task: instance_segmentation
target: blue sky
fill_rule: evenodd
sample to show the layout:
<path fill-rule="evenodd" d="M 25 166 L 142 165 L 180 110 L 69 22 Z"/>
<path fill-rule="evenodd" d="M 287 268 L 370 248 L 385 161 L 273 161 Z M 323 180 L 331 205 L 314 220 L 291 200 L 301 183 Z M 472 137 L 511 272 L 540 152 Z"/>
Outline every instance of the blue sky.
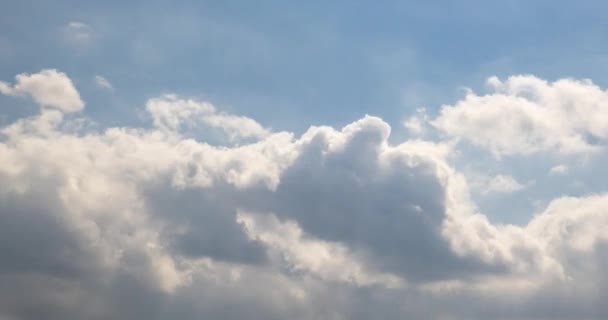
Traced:
<path fill-rule="evenodd" d="M 219 105 L 251 116 L 274 128 L 302 131 L 314 123 L 343 125 L 367 113 L 381 116 L 394 124 L 417 107 L 424 106 L 433 110 L 462 94 L 461 87 L 482 87 L 486 77 L 528 73 L 547 79 L 567 77 L 590 78 L 600 85 L 606 84 L 606 60 L 607 44 L 602 39 L 608 27 L 602 14 L 606 8 L 601 2 L 568 3 L 515 1 L 503 2 L 470 1 L 456 3 L 387 1 L 382 3 L 309 1 L 289 4 L 281 1 L 201 1 L 172 3 L 156 1 L 113 2 L 20 1 L 11 3 L 2 13 L 0 76 L 5 80 L 20 72 L 52 68 L 63 70 L 72 76 L 85 95 L 97 95 L 87 110 L 99 121 L 128 121 L 134 118 L 133 108 L 162 90 L 203 97 Z M 81 41 L 66 39 L 65 28 L 71 21 L 87 24 L 90 38 Z M 116 90 L 110 94 L 95 92 L 90 80 L 97 73 L 110 80 Z"/>
<path fill-rule="evenodd" d="M 0 320 L 61 319 L 454 319 L 572 320 L 608 318 L 608 278 L 603 271 L 608 267 L 608 151 L 608 36 L 607 4 L 601 1 L 232 1 L 21 1 L 6 3 L 0 13 Z"/>

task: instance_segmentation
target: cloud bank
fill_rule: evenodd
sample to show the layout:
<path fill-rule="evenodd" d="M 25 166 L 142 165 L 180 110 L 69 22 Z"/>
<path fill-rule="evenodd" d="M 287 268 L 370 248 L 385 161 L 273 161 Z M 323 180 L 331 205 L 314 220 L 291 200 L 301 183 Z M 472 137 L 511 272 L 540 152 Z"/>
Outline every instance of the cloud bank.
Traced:
<path fill-rule="evenodd" d="M 30 96 L 41 108 L 36 116 L 19 119 L 0 129 L 0 318 L 13 319 L 245 319 L 601 319 L 607 317 L 608 279 L 603 271 L 608 265 L 608 237 L 604 231 L 608 223 L 608 194 L 555 198 L 523 226 L 492 224 L 471 199 L 467 178 L 449 162 L 458 145 L 441 141 L 408 140 L 397 144 L 389 143 L 391 127 L 381 118 L 366 116 L 343 127 L 313 126 L 300 136 L 290 132 L 276 132 L 247 117 L 221 112 L 212 103 L 167 94 L 148 100 L 144 107 L 152 122 L 150 127 L 113 127 L 102 130 L 74 125 L 83 115 L 66 115 L 84 109 L 84 103 L 68 76 L 56 70 L 44 70 L 37 74 L 18 74 L 15 86 L 0 82 L 3 95 Z M 605 92 L 587 81 L 561 80 L 552 84 L 532 77 L 512 77 L 504 83 L 494 78 L 489 81 L 498 92 L 488 96 L 469 95 L 452 106 L 445 106 L 432 124 L 447 135 L 467 140 L 501 156 L 539 152 L 575 153 L 597 151 L 606 134 L 602 116 L 589 117 L 587 112 L 602 110 Z M 489 182 L 499 191 L 521 190 L 523 186 L 507 175 Z M 198 139 L 193 129 L 213 130 L 227 138 L 221 145 Z M 599 139 L 592 143 L 588 134 Z"/>

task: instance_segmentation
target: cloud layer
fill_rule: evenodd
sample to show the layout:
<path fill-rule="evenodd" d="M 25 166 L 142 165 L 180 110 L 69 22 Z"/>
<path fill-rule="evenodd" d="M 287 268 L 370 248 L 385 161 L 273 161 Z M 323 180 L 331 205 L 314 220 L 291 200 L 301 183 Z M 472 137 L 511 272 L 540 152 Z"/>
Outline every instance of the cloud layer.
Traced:
<path fill-rule="evenodd" d="M 29 95 L 42 107 L 38 115 L 16 120 L 0 130 L 0 319 L 201 319 L 601 319 L 608 316 L 604 301 L 608 296 L 608 281 L 603 272 L 608 265 L 606 194 L 556 198 L 522 226 L 492 224 L 471 199 L 467 178 L 449 162 L 458 145 L 440 141 L 409 140 L 398 144 L 390 143 L 391 126 L 378 117 L 366 116 L 343 127 L 313 126 L 300 136 L 290 132 L 276 132 L 247 117 L 223 112 L 208 102 L 168 95 L 149 99 L 144 107 L 152 122 L 150 128 L 114 127 L 101 130 L 82 126 L 78 116 L 65 116 L 85 106 L 68 75 L 55 70 L 42 70 L 39 74 L 18 74 L 15 86 L 0 82 L 3 95 Z M 584 113 L 601 109 L 604 92 L 589 82 L 562 80 L 551 84 L 532 77 L 512 77 L 506 83 L 491 79 L 498 93 L 481 97 L 472 93 L 452 106 L 446 106 L 432 124 L 447 135 L 460 137 L 502 156 L 534 152 L 576 153 L 599 149 L 599 142 L 590 142 L 589 134 L 603 142 L 606 133 L 601 116 L 591 118 Z M 488 182 L 492 191 L 517 191 L 524 185 L 504 174 Z M 200 131 L 216 133 L 224 143 L 212 143 L 197 136 Z M 552 117 L 560 127 L 541 119 Z M 514 134 L 512 139 L 503 138 L 502 134 Z M 491 135 L 488 130 L 504 130 Z"/>

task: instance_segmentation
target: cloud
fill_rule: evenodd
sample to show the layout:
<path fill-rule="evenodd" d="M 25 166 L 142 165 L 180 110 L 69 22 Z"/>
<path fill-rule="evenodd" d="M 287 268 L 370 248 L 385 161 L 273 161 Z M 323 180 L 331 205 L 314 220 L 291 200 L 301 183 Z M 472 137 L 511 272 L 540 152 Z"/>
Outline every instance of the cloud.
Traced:
<path fill-rule="evenodd" d="M 300 139 L 305 143 L 296 160 L 282 175 L 276 191 L 277 201 L 272 211 L 296 220 L 305 231 L 326 241 L 337 241 L 345 243 L 349 248 L 366 256 L 380 269 L 399 274 L 414 282 L 432 281 L 462 276 L 469 273 L 491 273 L 503 268 L 502 261 L 483 261 L 479 257 L 459 255 L 451 249 L 450 240 L 442 236 L 442 223 L 447 217 L 449 203 L 446 198 L 459 196 L 449 194 L 448 185 L 458 178 L 453 176 L 442 157 L 442 146 L 412 142 L 394 146 L 387 144 L 391 128 L 379 118 L 367 116 L 337 131 L 331 128 L 312 128 Z"/>
<path fill-rule="evenodd" d="M 190 99 L 181 99 L 171 93 L 164 96 L 152 99 L 147 102 L 146 107 L 147 111 L 152 115 L 155 125 L 164 130 L 176 132 L 182 129 L 183 125 L 192 127 L 200 124 L 204 124 L 212 128 L 216 128 L 222 131 L 228 137 L 231 142 L 237 142 L 243 139 L 261 139 L 271 134 L 270 130 L 265 128 L 256 121 L 247 117 L 234 115 L 223 112 L 217 112 L 216 108 L 208 103 L 197 101 Z"/>
<path fill-rule="evenodd" d="M 168 94 L 161 97 L 154 98 L 147 101 L 146 105 L 146 109 L 150 114 L 154 121 L 154 125 L 164 130 L 172 131 L 179 130 L 184 122 L 188 122 L 193 123 L 206 115 L 215 113 L 215 107 L 208 103 L 196 101 L 191 99 L 179 99 L 176 95 Z"/>
<path fill-rule="evenodd" d="M 418 140 L 390 143 L 390 126 L 378 117 L 366 116 L 343 127 L 313 126 L 302 135 L 265 129 L 253 139 L 239 131 L 239 141 L 216 146 L 191 134 L 188 129 L 219 130 L 229 136 L 237 129 L 232 126 L 212 126 L 205 119 L 224 114 L 251 123 L 252 119 L 225 113 L 211 103 L 167 94 L 146 101 L 151 127 L 115 127 L 74 132 L 71 125 L 78 117 L 64 117 L 62 112 L 42 107 L 38 115 L 13 121 L 1 129 L 0 156 L 0 318 L 19 319 L 170 319 L 376 319 L 604 319 L 608 314 L 603 302 L 608 296 L 608 281 L 603 272 L 608 265 L 608 239 L 606 235 L 608 194 L 556 198 L 524 225 L 493 225 L 470 198 L 467 179 L 449 161 L 454 145 Z M 515 179 L 504 174 L 496 179 L 501 188 L 514 184 Z"/>
<path fill-rule="evenodd" d="M 509 175 L 504 175 L 500 174 L 488 179 L 484 179 L 478 187 L 481 191 L 482 194 L 501 193 L 511 193 L 515 192 L 520 191 L 528 187 L 528 184 L 521 183 L 511 176 Z"/>
<path fill-rule="evenodd" d="M 236 220 L 245 226 L 248 234 L 252 239 L 258 239 L 274 251 L 275 259 L 283 259 L 278 264 L 284 263 L 290 272 L 305 272 L 314 274 L 324 280 L 345 282 L 360 285 L 368 285 L 379 284 L 389 287 L 398 287 L 402 285 L 402 279 L 395 275 L 375 273 L 369 266 L 365 266 L 350 250 L 340 243 L 318 240 L 307 236 L 297 223 L 290 221 L 282 222 L 275 216 L 271 214 L 262 215 L 239 212 Z"/>
<path fill-rule="evenodd" d="M 556 165 L 551 168 L 549 174 L 552 175 L 562 175 L 567 173 L 568 171 L 568 167 L 565 165 Z"/>
<path fill-rule="evenodd" d="M 579 154 L 597 151 L 608 137 L 608 113 L 606 107 L 608 100 L 608 93 L 595 85 L 589 80 L 562 79 L 551 83 L 533 76 L 511 76 L 504 82 L 495 77 L 489 78 L 488 83 L 493 92 L 486 95 L 479 95 L 471 91 L 467 93 L 466 97 L 455 104 L 442 106 L 439 116 L 431 123 L 438 129 L 449 136 L 460 138 L 491 151 L 495 156 L 526 155 L 541 152 L 555 152 L 559 154 Z"/>
<path fill-rule="evenodd" d="M 23 73 L 16 75 L 16 83 L 12 86 L 5 82 L 0 82 L 0 93 L 13 96 L 30 96 L 35 102 L 44 107 L 54 108 L 64 112 L 76 112 L 82 110 L 86 104 L 81 99 L 79 93 L 71 80 L 65 73 L 52 69 L 46 69 L 36 73 L 31 74 Z"/>
<path fill-rule="evenodd" d="M 221 129 L 229 135 L 230 140 L 234 141 L 243 138 L 262 138 L 268 135 L 270 131 L 264 128 L 256 121 L 246 117 L 227 114 L 216 114 L 205 117 L 204 121 L 207 125 Z"/>
<path fill-rule="evenodd" d="M 105 77 L 98 75 L 97 74 L 94 78 L 94 80 L 97 86 L 104 89 L 113 89 L 113 87 L 111 83 Z"/>
<path fill-rule="evenodd" d="M 429 118 L 424 108 L 416 109 L 416 115 L 410 117 L 403 121 L 403 126 L 414 136 L 420 136 L 426 133 L 428 125 Z"/>
<path fill-rule="evenodd" d="M 87 24 L 82 22 L 76 21 L 71 21 L 64 26 L 63 31 L 66 41 L 73 46 L 79 49 L 81 49 L 86 46 L 92 41 L 93 35 L 93 28 Z"/>

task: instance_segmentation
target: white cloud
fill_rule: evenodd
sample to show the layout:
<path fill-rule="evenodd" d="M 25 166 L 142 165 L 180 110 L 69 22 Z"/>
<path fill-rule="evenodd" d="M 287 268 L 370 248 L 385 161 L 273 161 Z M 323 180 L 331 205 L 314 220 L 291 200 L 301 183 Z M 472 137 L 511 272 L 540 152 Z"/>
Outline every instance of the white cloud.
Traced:
<path fill-rule="evenodd" d="M 568 171 L 568 167 L 565 165 L 556 165 L 551 168 L 549 174 L 552 175 L 562 175 L 567 173 Z"/>
<path fill-rule="evenodd" d="M 228 134 L 230 139 L 234 141 L 243 138 L 262 138 L 270 134 L 269 130 L 262 127 L 259 123 L 252 119 L 246 117 L 227 114 L 221 113 L 223 114 L 216 114 L 205 117 L 203 121 L 210 126 L 222 129 L 222 130 Z"/>
<path fill-rule="evenodd" d="M 260 139 L 266 137 L 271 134 L 270 130 L 265 128 L 256 121 L 250 118 L 230 114 L 222 112 L 217 112 L 215 107 L 208 103 L 190 99 L 181 99 L 171 94 L 149 100 L 146 105 L 147 110 L 152 116 L 157 127 L 170 131 L 177 132 L 182 128 L 182 125 L 191 126 L 195 126 L 199 124 L 204 124 L 210 127 L 219 129 L 228 136 L 229 140 L 233 142 L 237 142 L 242 139 Z"/>
<path fill-rule="evenodd" d="M 105 77 L 98 75 L 97 74 L 94 78 L 94 80 L 97 86 L 104 89 L 113 89 L 113 87 L 111 83 Z"/>
<path fill-rule="evenodd" d="M 521 154 L 530 154 L 540 152 L 556 152 L 562 154 L 576 154 L 596 151 L 600 148 L 594 140 L 604 143 L 608 136 L 608 93 L 588 80 L 581 81 L 570 79 L 564 79 L 553 82 L 548 82 L 532 76 L 511 76 L 504 82 L 495 77 L 488 79 L 488 84 L 495 91 L 486 95 L 479 95 L 470 91 L 464 99 L 453 105 L 443 106 L 439 115 L 432 123 L 437 128 L 449 136 L 458 137 L 469 141 L 474 144 L 488 149 L 497 156 Z"/>
<path fill-rule="evenodd" d="M 601 194 L 582 197 L 562 197 L 553 200 L 542 213 L 533 218 L 526 228 L 530 232 L 546 243 L 549 249 L 558 255 L 570 255 L 589 254 L 594 255 L 607 253 L 595 250 L 604 250 L 604 248 L 598 248 L 598 245 L 605 245 L 608 240 L 608 236 L 600 226 L 606 226 L 608 222 L 608 216 L 605 212 L 608 207 L 608 195 Z M 583 265 L 573 265 L 569 268 L 588 267 Z"/>
<path fill-rule="evenodd" d="M 428 129 L 428 124 L 429 118 L 424 108 L 420 108 L 416 110 L 417 114 L 408 118 L 403 121 L 403 126 L 414 136 L 420 136 L 425 134 Z"/>
<path fill-rule="evenodd" d="M 501 174 L 484 180 L 479 187 L 482 194 L 501 193 L 511 193 L 523 190 L 529 185 L 517 181 L 513 176 Z"/>
<path fill-rule="evenodd" d="M 206 115 L 215 113 L 215 107 L 208 103 L 189 99 L 188 100 L 180 99 L 175 95 L 168 94 L 148 100 L 146 104 L 146 110 L 150 113 L 153 118 L 155 126 L 164 130 L 174 131 L 179 130 L 184 122 L 194 123 L 202 118 Z"/>
<path fill-rule="evenodd" d="M 64 112 L 74 112 L 82 110 L 85 104 L 81 99 L 79 93 L 68 76 L 64 73 L 53 69 L 46 69 L 36 73 L 30 74 L 24 73 L 16 75 L 16 82 L 14 86 L 0 81 L 0 93 L 7 95 L 18 96 L 22 96 L 27 95 L 32 97 L 35 102 L 44 107 L 49 107 L 58 109 Z"/>
<path fill-rule="evenodd" d="M 219 319 L 367 319 L 371 318 L 478 319 L 604 319 L 608 312 L 602 301 L 608 298 L 607 257 L 608 198 L 605 194 L 555 199 L 524 226 L 492 224 L 470 199 L 468 181 L 448 162 L 454 146 L 412 139 L 398 144 L 389 143 L 391 127 L 380 118 L 367 116 L 341 128 L 326 126 L 312 127 L 299 137 L 290 132 L 272 132 L 243 117 L 220 112 L 208 102 L 168 95 L 148 100 L 146 107 L 154 127 L 118 127 L 75 133 L 67 129 L 74 120 L 57 110 L 42 109 L 37 116 L 17 120 L 3 128 L 0 150 L 0 314 L 19 319 L 39 315 L 56 319 L 200 318 Z M 256 138 L 238 145 L 215 146 L 186 136 L 184 128 L 211 125 L 206 119 L 221 115 L 230 115 L 218 123 L 250 123 L 236 135 Z M 487 181 L 498 191 L 514 191 L 524 185 L 505 173 Z M 228 135 L 244 128 L 217 124 Z M 3 85 L 2 90 L 14 95 L 18 86 Z"/>

